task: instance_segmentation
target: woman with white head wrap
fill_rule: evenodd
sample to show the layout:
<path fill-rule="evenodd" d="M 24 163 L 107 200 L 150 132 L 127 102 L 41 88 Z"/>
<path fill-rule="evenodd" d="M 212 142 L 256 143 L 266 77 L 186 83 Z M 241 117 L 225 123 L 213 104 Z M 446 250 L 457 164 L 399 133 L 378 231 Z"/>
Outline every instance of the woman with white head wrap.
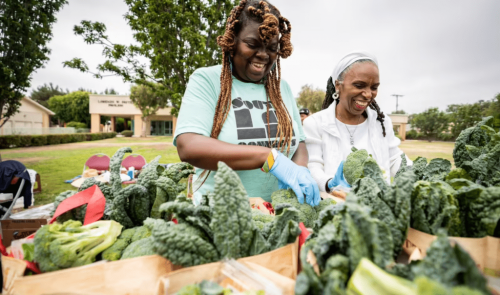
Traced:
<path fill-rule="evenodd" d="M 400 168 L 402 151 L 398 148 L 401 142 L 394 134 L 391 120 L 383 114 L 375 100 L 380 83 L 379 76 L 378 62 L 375 56 L 365 52 L 352 52 L 343 57 L 335 67 L 328 81 L 326 95 L 321 111 L 304 120 L 304 130 L 309 157 L 308 167 L 321 190 L 329 192 L 333 188 L 339 185 L 350 187 L 343 175 L 343 167 L 344 161 L 353 147 L 360 149 L 365 149 L 372 155 L 379 165 L 385 172 L 386 179 L 389 183 L 391 178 Z M 410 166 L 412 161 L 407 159 Z"/>

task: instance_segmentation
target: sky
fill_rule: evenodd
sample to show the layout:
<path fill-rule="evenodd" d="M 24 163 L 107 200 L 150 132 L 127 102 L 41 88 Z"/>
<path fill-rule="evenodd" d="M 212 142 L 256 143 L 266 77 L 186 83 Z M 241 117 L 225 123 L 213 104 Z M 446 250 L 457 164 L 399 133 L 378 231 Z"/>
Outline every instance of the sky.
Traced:
<path fill-rule="evenodd" d="M 307 84 L 325 90 L 327 81 L 336 63 L 345 55 L 354 50 L 362 50 L 374 54 L 378 59 L 381 83 L 377 98 L 382 111 L 389 113 L 396 110 L 396 99 L 391 94 L 400 94 L 398 109 L 411 113 L 421 112 L 431 107 L 438 107 L 445 111 L 448 104 L 460 104 L 492 99 L 500 90 L 500 0 L 420 0 L 416 1 L 384 0 L 347 0 L 343 1 L 321 0 L 276 0 L 271 1 L 292 24 L 293 55 L 282 61 L 282 75 L 291 87 L 296 98 L 302 86 Z M 104 60 L 101 45 L 86 45 L 82 38 L 73 34 L 73 27 L 82 20 L 101 21 L 107 26 L 107 34 L 114 43 L 129 44 L 134 42 L 131 31 L 123 17 L 128 8 L 123 0 L 70 0 L 57 15 L 58 20 L 53 27 L 53 38 L 49 45 L 51 49 L 50 61 L 32 76 L 32 86 L 28 92 L 45 83 L 50 83 L 71 91 L 82 87 L 100 92 L 107 88 L 113 88 L 121 94 L 128 94 L 131 86 L 118 77 L 96 79 L 90 74 L 63 67 L 62 63 L 75 57 L 84 59 L 92 70 Z"/>

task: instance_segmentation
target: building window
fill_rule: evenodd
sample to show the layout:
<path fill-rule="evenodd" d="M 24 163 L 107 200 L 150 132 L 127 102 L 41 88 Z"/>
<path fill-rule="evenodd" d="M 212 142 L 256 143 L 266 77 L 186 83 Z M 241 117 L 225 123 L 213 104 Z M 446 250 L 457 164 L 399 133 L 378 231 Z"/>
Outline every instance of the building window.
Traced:
<path fill-rule="evenodd" d="M 172 135 L 173 123 L 172 121 L 151 121 L 151 135 L 162 136 L 170 136 Z"/>

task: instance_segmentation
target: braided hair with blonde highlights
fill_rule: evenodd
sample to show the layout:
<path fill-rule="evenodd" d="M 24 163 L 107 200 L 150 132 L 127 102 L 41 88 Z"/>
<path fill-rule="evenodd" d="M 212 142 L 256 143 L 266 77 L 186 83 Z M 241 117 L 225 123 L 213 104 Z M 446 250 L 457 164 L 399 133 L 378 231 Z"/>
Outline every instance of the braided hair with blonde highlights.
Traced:
<path fill-rule="evenodd" d="M 288 153 L 290 149 L 293 135 L 293 127 L 291 117 L 282 98 L 280 89 L 281 77 L 281 73 L 280 58 L 286 58 L 290 56 L 293 50 L 291 42 L 291 26 L 289 21 L 281 15 L 278 9 L 272 5 L 266 0 L 241 0 L 240 4 L 233 9 L 227 21 L 225 33 L 217 38 L 217 42 L 222 50 L 222 69 L 220 78 L 221 86 L 221 90 L 216 106 L 211 135 L 212 138 L 218 138 L 224 123 L 228 116 L 232 102 L 231 96 L 232 78 L 230 59 L 234 53 L 236 48 L 236 37 L 240 31 L 248 21 L 254 21 L 260 23 L 259 30 L 259 34 L 262 42 L 266 45 L 276 36 L 280 36 L 279 43 L 278 57 L 276 61 L 276 66 L 272 69 L 270 73 L 263 78 L 263 82 L 265 87 L 267 101 L 271 103 L 274 108 L 278 122 L 278 128 L 275 141 L 271 145 L 279 148 L 283 151 L 286 147 Z M 267 103 L 267 123 L 268 133 L 270 137 L 269 114 L 269 103 Z"/>
<path fill-rule="evenodd" d="M 322 105 L 322 110 L 326 109 L 336 100 L 332 96 L 336 91 L 334 81 L 331 76 L 327 82 L 327 89 L 326 93 L 325 98 Z M 381 111 L 379 106 L 375 100 L 372 100 L 369 107 L 377 112 L 377 120 L 381 123 L 383 136 L 386 137 L 386 132 L 385 128 L 384 123 L 385 114 Z M 343 81 L 347 72 L 351 69 L 353 65 L 357 63 L 368 62 L 373 62 L 370 60 L 366 59 L 362 59 L 355 62 L 342 71 L 339 75 L 338 80 L 339 82 Z M 367 118 L 367 114 L 366 111 L 362 113 L 364 117 Z M 337 99 L 336 104 L 340 103 L 340 99 Z"/>

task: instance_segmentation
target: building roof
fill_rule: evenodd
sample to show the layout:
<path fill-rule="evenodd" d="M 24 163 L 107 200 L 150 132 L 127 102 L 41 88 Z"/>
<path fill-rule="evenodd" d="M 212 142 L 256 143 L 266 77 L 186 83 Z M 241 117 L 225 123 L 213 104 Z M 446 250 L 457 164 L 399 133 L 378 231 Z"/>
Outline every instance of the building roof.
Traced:
<path fill-rule="evenodd" d="M 35 106 L 39 108 L 50 115 L 55 115 L 55 113 L 49 109 L 40 104 L 28 97 L 24 97 L 22 98 L 26 100 Z"/>

